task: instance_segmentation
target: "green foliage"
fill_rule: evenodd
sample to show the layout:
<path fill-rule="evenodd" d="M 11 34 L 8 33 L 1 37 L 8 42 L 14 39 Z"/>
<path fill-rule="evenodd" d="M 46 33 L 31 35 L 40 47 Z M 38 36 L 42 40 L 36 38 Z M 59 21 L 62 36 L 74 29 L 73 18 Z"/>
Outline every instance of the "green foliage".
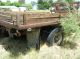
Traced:
<path fill-rule="evenodd" d="M 18 7 L 22 5 L 21 3 L 17 2 L 12 3 L 9 1 L 5 2 L 0 2 L 0 6 L 17 6 Z"/>
<path fill-rule="evenodd" d="M 8 1 L 6 2 L 0 2 L 0 6 L 16 6 L 17 7 L 24 6 L 30 10 L 31 8 L 32 10 L 32 5 L 30 4 L 25 4 L 17 2 L 10 3 L 12 2 Z"/>
<path fill-rule="evenodd" d="M 10 4 L 13 6 L 20 7 L 22 4 L 23 3 L 15 2 Z"/>
<path fill-rule="evenodd" d="M 49 0 L 47 1 L 48 0 L 42 1 L 44 0 L 38 0 L 38 9 L 48 9 L 52 6 L 53 0 Z"/>
<path fill-rule="evenodd" d="M 68 15 L 68 17 L 61 19 L 61 24 L 64 30 L 65 35 L 69 35 L 68 36 L 72 34 L 72 33 L 76 33 L 76 34 L 80 32 L 79 29 L 80 31 L 79 23 L 80 21 L 78 19 L 78 15 L 74 14 L 73 15 L 72 13 Z"/>
<path fill-rule="evenodd" d="M 50 7 L 48 3 L 46 2 L 42 2 L 44 3 L 39 4 L 39 9 L 48 9 Z"/>
<path fill-rule="evenodd" d="M 33 9 L 32 8 L 32 4 L 23 4 L 21 5 L 25 7 L 29 10 Z"/>
<path fill-rule="evenodd" d="M 70 3 L 76 1 L 74 0 L 57 0 L 57 2 L 66 2 Z"/>
<path fill-rule="evenodd" d="M 38 9 L 48 9 L 52 6 L 53 2 L 53 0 L 38 0 Z M 74 0 L 59 0 L 56 2 L 65 2 L 63 1 L 70 3 L 76 1 Z"/>
<path fill-rule="evenodd" d="M 5 6 L 5 2 L 0 2 L 0 6 Z"/>
<path fill-rule="evenodd" d="M 76 1 L 74 0 L 64 0 L 69 3 Z"/>
<path fill-rule="evenodd" d="M 5 6 L 10 6 L 12 4 L 9 2 L 5 2 L 5 4 L 4 2 Z"/>

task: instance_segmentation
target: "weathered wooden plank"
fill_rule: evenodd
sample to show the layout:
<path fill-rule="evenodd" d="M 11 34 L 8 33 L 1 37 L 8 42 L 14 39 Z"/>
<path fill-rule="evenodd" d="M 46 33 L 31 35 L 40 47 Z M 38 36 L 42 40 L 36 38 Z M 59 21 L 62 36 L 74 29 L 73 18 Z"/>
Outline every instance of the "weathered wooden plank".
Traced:
<path fill-rule="evenodd" d="M 52 21 L 52 22 L 56 22 L 57 23 L 59 19 L 60 18 L 41 18 L 33 19 L 29 18 L 29 20 L 28 18 L 26 24 L 30 24 L 41 23 Z"/>
<path fill-rule="evenodd" d="M 25 16 L 29 18 L 39 18 L 52 17 L 59 17 L 59 14 L 57 13 L 51 14 L 53 13 L 47 12 L 26 12 Z"/>
<path fill-rule="evenodd" d="M 0 20 L 7 21 L 3 23 L 8 24 L 8 25 L 5 25 L 1 23 L 3 26 L 7 26 L 13 28 L 11 26 L 15 27 L 15 26 L 18 26 L 16 28 L 18 27 L 18 29 L 27 29 L 27 28 L 41 27 L 42 26 L 54 25 L 54 24 L 58 24 L 59 23 L 59 17 L 60 17 L 60 14 L 59 13 L 53 13 L 52 15 L 50 12 L 15 12 L 13 13 L 13 12 L 2 12 L 3 15 L 6 15 L 3 18 L 2 15 L 0 14 L 1 16 L 0 16 Z M 1 13 L 1 10 L 0 13 Z M 10 25 L 12 25 L 10 26 Z M 8 15 L 9 14 L 9 15 Z M 63 15 L 62 15 L 63 16 Z"/>

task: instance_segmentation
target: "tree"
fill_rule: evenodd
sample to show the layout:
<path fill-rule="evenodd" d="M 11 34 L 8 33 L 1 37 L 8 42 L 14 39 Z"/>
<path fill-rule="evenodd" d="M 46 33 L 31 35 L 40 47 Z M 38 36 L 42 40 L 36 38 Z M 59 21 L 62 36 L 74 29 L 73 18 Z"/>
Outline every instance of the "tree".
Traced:
<path fill-rule="evenodd" d="M 29 10 L 33 9 L 32 8 L 32 4 L 22 4 L 23 7 L 25 7 Z"/>
<path fill-rule="evenodd" d="M 5 6 L 5 2 L 0 2 L 0 6 Z"/>
<path fill-rule="evenodd" d="M 42 9 L 43 8 L 41 4 L 43 3 L 43 0 L 38 0 L 38 9 Z"/>
<path fill-rule="evenodd" d="M 49 0 L 49 5 L 52 6 L 53 2 L 53 0 Z"/>
<path fill-rule="evenodd" d="M 53 2 L 53 0 L 38 0 L 38 9 L 49 9 L 51 6 Z"/>
<path fill-rule="evenodd" d="M 5 6 L 10 6 L 11 4 L 10 0 L 7 0 L 7 2 L 5 2 Z"/>
<path fill-rule="evenodd" d="M 64 0 L 69 3 L 76 1 L 74 0 Z"/>
<path fill-rule="evenodd" d="M 23 3 L 15 2 L 10 5 L 18 7 L 22 6 L 22 4 Z"/>

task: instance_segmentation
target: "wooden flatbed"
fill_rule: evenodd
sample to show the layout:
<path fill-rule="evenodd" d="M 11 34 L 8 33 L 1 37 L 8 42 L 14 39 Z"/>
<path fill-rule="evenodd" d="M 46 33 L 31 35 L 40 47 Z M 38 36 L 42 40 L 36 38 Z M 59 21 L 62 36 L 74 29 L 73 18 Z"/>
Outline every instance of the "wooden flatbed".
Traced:
<path fill-rule="evenodd" d="M 64 12 L 63 14 L 57 13 L 53 13 L 53 14 L 49 12 L 0 12 L 0 25 L 3 26 L 7 27 L 8 28 L 14 28 L 19 30 L 20 28 L 20 30 L 23 29 L 32 28 L 45 26 L 58 24 L 59 22 L 60 17 L 64 15 Z"/>
<path fill-rule="evenodd" d="M 55 29 L 57 28 L 60 27 L 55 25 L 59 24 L 60 18 L 67 14 L 68 13 L 58 13 L 44 12 L 30 12 L 32 11 L 28 12 L 30 11 L 23 12 L 19 12 L 21 11 L 17 12 L 6 11 L 4 12 L 5 11 L 0 11 L 0 25 L 3 31 L 3 26 L 7 32 L 8 31 L 9 36 L 12 37 L 15 35 L 18 36 L 20 36 L 24 33 L 25 33 L 28 43 L 28 47 L 32 47 L 31 46 L 38 48 L 40 47 L 40 43 L 38 42 L 40 42 L 39 38 L 41 35 L 45 36 L 42 34 L 40 33 L 43 33 L 48 34 L 48 38 L 47 41 L 49 42 L 51 42 L 49 41 L 53 39 L 54 41 L 56 36 L 54 34 L 58 32 L 55 31 L 58 31 L 59 33 L 59 29 Z M 62 35 L 60 33 L 60 35 L 57 34 L 57 36 L 60 36 L 61 35 L 62 38 Z M 48 33 L 48 32 L 52 32 L 50 33 L 55 32 L 52 34 Z M 63 39 L 61 39 L 60 44 L 62 40 Z M 21 32 L 22 30 L 23 32 L 23 33 Z M 50 37 L 51 39 L 49 39 Z M 53 35 L 55 36 L 52 36 Z M 59 38 L 60 40 L 60 37 Z"/>

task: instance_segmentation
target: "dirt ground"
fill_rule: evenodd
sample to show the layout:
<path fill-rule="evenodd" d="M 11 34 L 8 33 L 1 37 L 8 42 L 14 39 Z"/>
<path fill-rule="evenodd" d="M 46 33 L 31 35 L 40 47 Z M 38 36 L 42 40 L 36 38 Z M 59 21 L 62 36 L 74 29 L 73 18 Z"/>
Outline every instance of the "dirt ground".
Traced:
<path fill-rule="evenodd" d="M 11 39 L 8 37 L 4 37 L 0 36 L 0 59 L 80 59 L 80 41 L 78 37 L 78 40 L 77 38 L 75 42 L 65 41 L 64 41 L 62 46 L 57 46 L 55 45 L 51 47 L 49 47 L 45 44 L 41 45 L 41 47 L 39 51 L 37 51 L 34 49 L 31 50 L 27 49 L 27 41 L 26 40 L 22 38 L 16 39 Z"/>

